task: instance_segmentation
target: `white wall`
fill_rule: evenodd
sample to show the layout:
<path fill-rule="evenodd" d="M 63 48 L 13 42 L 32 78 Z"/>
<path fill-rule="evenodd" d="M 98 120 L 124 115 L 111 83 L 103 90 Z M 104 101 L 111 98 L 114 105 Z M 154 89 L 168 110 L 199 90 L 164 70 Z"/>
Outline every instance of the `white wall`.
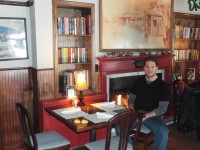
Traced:
<path fill-rule="evenodd" d="M 17 60 L 4 61 L 0 61 L 0 68 L 6 68 L 23 67 L 27 67 L 32 66 L 32 55 L 31 38 L 30 23 L 29 12 L 29 8 L 27 7 L 16 6 L 6 5 L 0 5 L 0 17 L 11 17 L 22 18 L 26 18 L 27 35 L 28 47 L 29 59 Z"/>
<path fill-rule="evenodd" d="M 52 12 L 52 4 L 51 0 L 34 0 L 34 4 L 33 7 L 30 8 L 30 13 L 32 32 L 32 38 L 33 46 L 32 44 L 33 50 L 33 67 L 38 69 L 47 68 L 53 68 L 54 61 L 53 56 L 53 39 Z"/>

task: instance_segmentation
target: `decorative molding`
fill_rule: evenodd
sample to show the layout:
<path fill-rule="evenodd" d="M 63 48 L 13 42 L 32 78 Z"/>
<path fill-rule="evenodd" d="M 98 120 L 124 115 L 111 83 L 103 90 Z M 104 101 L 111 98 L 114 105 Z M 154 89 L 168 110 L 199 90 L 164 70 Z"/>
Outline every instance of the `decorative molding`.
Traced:
<path fill-rule="evenodd" d="M 0 5 L 8 5 L 21 6 L 25 6 L 29 7 L 33 5 L 34 0 L 29 0 L 26 2 L 12 1 L 0 1 Z"/>

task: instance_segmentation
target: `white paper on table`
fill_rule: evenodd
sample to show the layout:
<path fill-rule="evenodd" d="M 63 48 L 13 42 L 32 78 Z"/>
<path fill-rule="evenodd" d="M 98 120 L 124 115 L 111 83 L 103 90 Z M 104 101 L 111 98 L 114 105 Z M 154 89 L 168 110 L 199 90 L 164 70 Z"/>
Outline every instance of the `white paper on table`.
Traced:
<path fill-rule="evenodd" d="M 107 113 L 97 112 L 96 111 L 97 118 L 102 119 L 109 119 L 113 117 L 113 115 Z"/>
<path fill-rule="evenodd" d="M 115 101 L 111 101 L 113 102 L 104 102 L 100 104 L 102 107 L 115 107 Z"/>
<path fill-rule="evenodd" d="M 77 112 L 80 112 L 81 110 L 81 108 L 79 107 L 75 108 L 68 108 L 62 111 L 61 112 L 61 113 L 68 114 L 73 114 Z"/>

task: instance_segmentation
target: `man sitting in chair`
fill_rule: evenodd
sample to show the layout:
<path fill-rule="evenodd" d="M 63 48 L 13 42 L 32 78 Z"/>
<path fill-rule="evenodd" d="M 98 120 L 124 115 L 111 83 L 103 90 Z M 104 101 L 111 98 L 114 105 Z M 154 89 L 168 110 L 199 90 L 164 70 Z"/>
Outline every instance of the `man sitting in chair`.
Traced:
<path fill-rule="evenodd" d="M 164 121 L 160 116 L 166 112 L 168 105 L 169 101 L 170 91 L 168 86 L 163 80 L 158 77 L 156 73 L 158 69 L 158 63 L 156 58 L 152 56 L 149 56 L 145 61 L 144 69 L 145 73 L 145 76 L 142 76 L 137 79 L 134 83 L 130 92 L 129 99 L 129 108 L 134 109 L 143 113 L 144 113 L 144 116 L 142 124 L 148 128 L 154 135 L 154 149 L 157 150 L 165 150 L 167 145 L 168 139 L 168 135 L 169 131 Z M 116 127 L 116 133 L 119 134 L 119 132 Z M 135 123 L 133 128 L 135 128 L 136 124 Z"/>

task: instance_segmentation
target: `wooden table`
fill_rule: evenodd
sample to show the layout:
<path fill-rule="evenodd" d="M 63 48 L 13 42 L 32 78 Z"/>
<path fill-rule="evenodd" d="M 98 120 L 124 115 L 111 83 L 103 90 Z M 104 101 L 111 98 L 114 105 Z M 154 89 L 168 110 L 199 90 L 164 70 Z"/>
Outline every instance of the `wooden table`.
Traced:
<path fill-rule="evenodd" d="M 72 130 L 76 133 L 80 133 L 88 131 L 90 132 L 90 141 L 95 141 L 96 139 L 96 129 L 98 129 L 103 128 L 107 126 L 107 121 L 98 123 L 95 123 L 89 120 L 84 117 L 79 117 L 68 119 L 65 118 L 60 115 L 54 111 L 54 110 L 66 108 L 72 107 L 71 103 L 70 105 L 65 105 L 53 107 L 46 108 L 45 110 L 50 114 L 59 120 L 66 125 Z M 92 103 L 86 103 L 86 105 L 84 106 L 79 106 L 81 107 L 81 111 L 85 112 L 89 114 L 95 114 L 97 112 L 106 112 L 103 110 L 98 108 L 91 105 L 90 104 Z M 74 122 L 75 119 L 84 120 L 84 119 L 89 121 L 88 122 L 87 124 L 75 123 Z M 118 110 L 113 111 L 117 113 L 124 110 L 126 109 L 121 109 L 119 110 Z M 102 100 L 102 102 L 105 102 L 105 100 Z M 72 113 L 71 115 L 73 115 Z"/>

